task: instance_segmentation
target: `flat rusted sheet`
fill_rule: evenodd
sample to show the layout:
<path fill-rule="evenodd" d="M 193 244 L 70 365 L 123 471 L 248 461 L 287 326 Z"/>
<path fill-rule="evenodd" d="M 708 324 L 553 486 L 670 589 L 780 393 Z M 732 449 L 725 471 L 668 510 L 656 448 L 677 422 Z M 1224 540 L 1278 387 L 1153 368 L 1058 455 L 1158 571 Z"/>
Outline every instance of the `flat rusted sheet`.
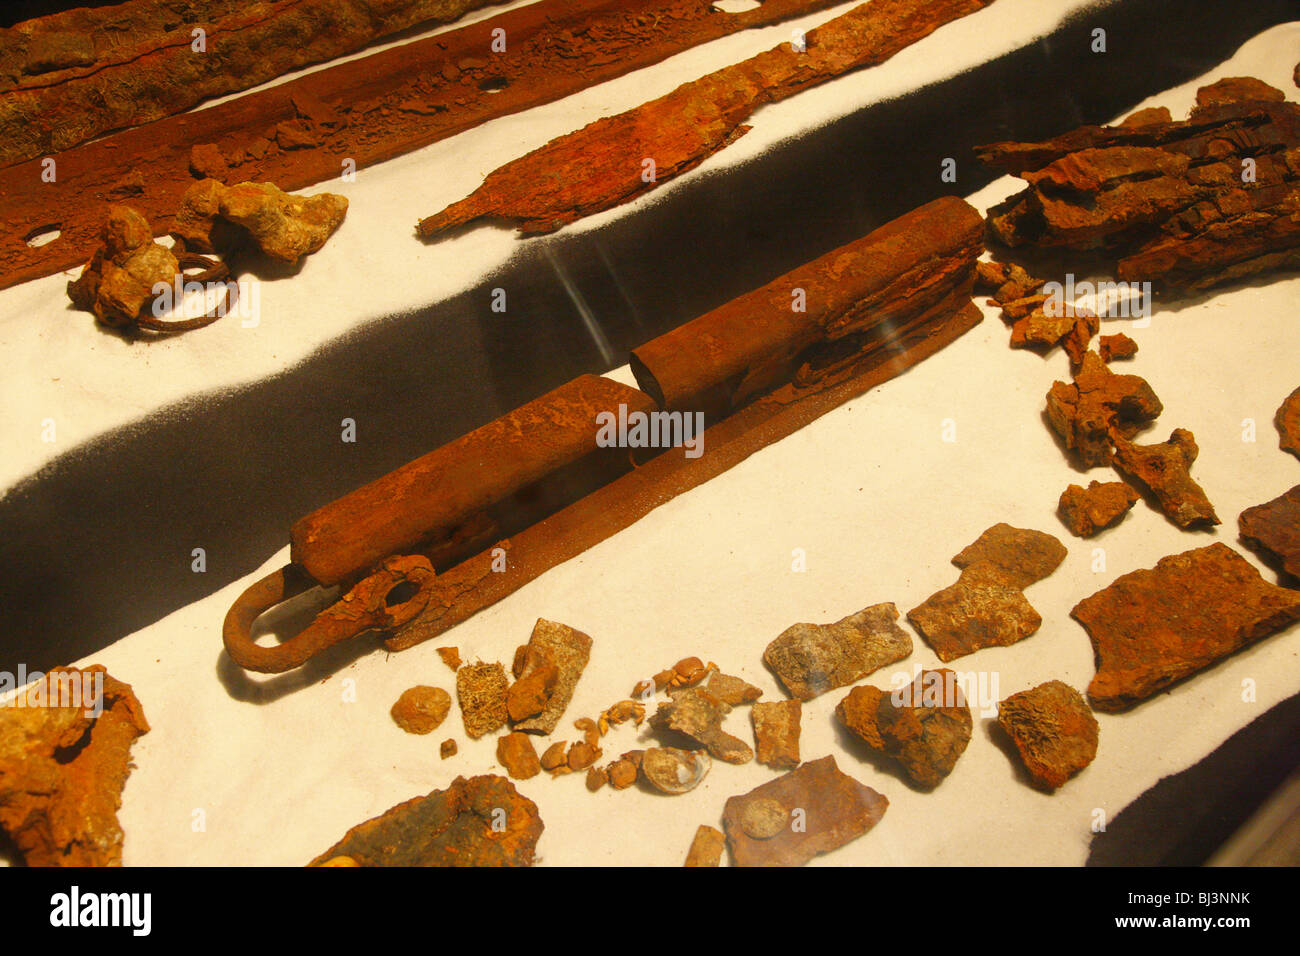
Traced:
<path fill-rule="evenodd" d="M 1300 579 L 1300 484 L 1271 501 L 1246 509 L 1240 514 L 1238 522 L 1242 539 L 1274 560 L 1292 579 Z"/>
<path fill-rule="evenodd" d="M 207 98 L 244 90 L 296 69 L 356 51 L 372 41 L 422 23 L 450 22 L 495 0 L 315 0 L 273 0 L 252 4 L 239 0 L 130 0 L 109 7 L 76 9 L 26 21 L 0 31 L 0 168 L 74 146 L 106 132 L 146 123 L 187 109 Z M 204 31 L 200 50 L 193 32 L 198 27 Z"/>
<path fill-rule="evenodd" d="M 84 669 L 56 668 L 23 695 L 23 706 L 0 706 L 0 826 L 30 866 L 120 866 L 124 835 L 116 817 L 123 787 L 131 769 L 130 750 L 136 738 L 150 730 L 141 706 L 128 685 L 112 678 L 100 665 Z M 103 711 L 97 715 L 86 691 L 98 698 Z"/>
<path fill-rule="evenodd" d="M 548 233 L 586 216 L 625 203 L 691 169 L 750 129 L 744 122 L 762 105 L 776 102 L 850 72 L 882 62 L 947 23 L 987 7 L 994 0 L 873 0 L 807 33 L 803 52 L 787 43 L 678 87 L 675 91 L 616 116 L 603 118 L 495 170 L 473 195 L 418 223 L 419 234 L 428 238 L 482 218 L 514 220 L 523 234 Z M 648 159 L 654 163 L 652 176 L 645 163 Z"/>
<path fill-rule="evenodd" d="M 1300 458 L 1300 388 L 1298 388 L 1287 397 L 1279 408 L 1275 416 L 1275 423 L 1280 435 L 1280 447 Z"/>
<path fill-rule="evenodd" d="M 341 840 L 310 863 L 314 866 L 345 860 L 345 865 L 374 866 L 529 866 L 533 863 L 536 844 L 544 828 L 535 804 L 517 792 L 512 782 L 496 774 L 469 778 L 457 777 L 449 788 L 401 803 L 383 814 L 352 828 Z"/>
<path fill-rule="evenodd" d="M 1099 250 L 1113 260 L 1119 280 L 1150 281 L 1181 289 L 1200 290 L 1247 276 L 1300 266 L 1300 218 L 1294 213 L 1300 200 L 1300 105 L 1283 101 L 1282 92 L 1250 78 L 1228 78 L 1198 92 L 1198 105 L 1186 121 L 1173 121 L 1149 115 L 1112 127 L 1083 126 L 1050 141 L 1035 143 L 996 143 L 977 150 L 983 162 L 1025 179 L 1029 187 L 990 211 L 990 232 L 1007 245 Z"/>
<path fill-rule="evenodd" d="M 289 191 L 340 176 L 345 158 L 361 168 L 419 148 L 490 120 L 533 107 L 663 60 L 682 50 L 749 28 L 764 26 L 834 5 L 835 0 L 767 0 L 754 10 L 732 15 L 713 10 L 710 0 L 544 0 L 482 21 L 341 64 L 200 111 L 174 116 L 57 153 L 57 182 L 44 182 L 40 157 L 13 166 L 0 177 L 0 288 L 84 263 L 92 251 L 103 204 L 129 199 L 163 235 L 170 230 L 184 191 L 201 175 L 216 176 L 226 182 L 270 181 Z M 55 227 L 60 237 L 32 248 L 25 239 Z M 506 51 L 492 50 L 493 30 L 505 31 Z"/>
<path fill-rule="evenodd" d="M 801 701 L 810 700 L 829 690 L 854 683 L 886 665 L 907 657 L 912 651 L 912 638 L 896 623 L 899 613 L 892 601 L 870 606 L 837 622 L 825 625 L 798 623 L 786 629 L 765 648 L 762 658 L 790 695 Z"/>
<path fill-rule="evenodd" d="M 882 819 L 889 802 L 884 796 L 840 771 L 831 755 L 807 763 L 747 793 L 729 798 L 724 806 L 723 823 L 733 862 L 739 866 L 798 866 L 861 837 Z"/>
<path fill-rule="evenodd" d="M 1300 618 L 1300 593 L 1268 584 L 1250 563 L 1223 543 L 1215 544 L 1162 558 L 1153 569 L 1133 571 L 1118 578 L 1113 584 L 1078 603 L 1070 614 L 1086 628 L 1096 653 L 1097 671 L 1087 691 L 1094 709 L 1119 712 L 1152 696 L 1176 682 L 1209 667 L 1242 648 L 1287 627 Z"/>

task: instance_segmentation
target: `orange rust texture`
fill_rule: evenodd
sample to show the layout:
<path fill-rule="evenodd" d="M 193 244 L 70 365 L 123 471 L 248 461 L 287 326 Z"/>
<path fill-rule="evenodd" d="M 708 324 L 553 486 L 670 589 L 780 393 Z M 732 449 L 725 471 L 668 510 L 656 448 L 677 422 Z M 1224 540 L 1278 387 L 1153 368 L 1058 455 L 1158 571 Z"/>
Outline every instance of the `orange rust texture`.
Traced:
<path fill-rule="evenodd" d="M 1097 753 L 1099 726 L 1083 697 L 1073 688 L 1060 681 L 1053 680 L 1010 696 L 998 704 L 998 723 L 1012 740 L 1034 786 L 1052 793 L 1091 763 Z"/>
<path fill-rule="evenodd" d="M 413 150 L 498 117 L 527 109 L 663 60 L 679 51 L 749 28 L 760 27 L 831 6 L 836 0 L 768 0 L 752 11 L 731 15 L 712 10 L 710 0 L 544 0 L 476 23 L 341 64 L 200 111 L 171 116 L 56 153 L 57 181 L 44 182 L 42 156 L 23 161 L 0 175 L 0 288 L 84 263 L 91 254 L 105 203 L 129 201 L 164 235 L 170 230 L 184 192 L 198 178 L 209 175 L 231 184 L 243 181 L 273 182 L 290 192 L 340 175 L 345 157 L 361 168 Z M 59 238 L 34 248 L 24 240 L 51 228 L 60 229 Z M 493 30 L 505 30 L 506 51 L 492 50 Z"/>
<path fill-rule="evenodd" d="M 136 738 L 150 729 L 141 706 L 128 685 L 116 680 L 98 665 L 84 669 L 56 668 L 44 677 L 41 703 L 28 696 L 29 706 L 0 707 L 0 825 L 30 866 L 120 866 L 124 835 L 116 817 L 123 787 L 131 769 L 130 750 Z M 79 706 L 48 706 L 64 699 L 58 696 L 61 683 L 85 675 L 103 675 L 102 714 L 87 714 L 88 705 L 83 696 Z"/>
<path fill-rule="evenodd" d="M 602 118 L 495 170 L 474 194 L 419 222 L 419 233 L 426 238 L 486 217 L 516 221 L 522 234 L 548 233 L 593 213 L 620 205 L 691 169 L 748 131 L 745 121 L 762 105 L 776 102 L 850 72 L 882 62 L 947 23 L 986 7 L 994 0 L 872 0 L 807 33 L 804 52 L 787 43 L 678 87 L 673 92 L 616 116 Z M 645 159 L 654 160 L 654 177 L 646 175 Z"/>

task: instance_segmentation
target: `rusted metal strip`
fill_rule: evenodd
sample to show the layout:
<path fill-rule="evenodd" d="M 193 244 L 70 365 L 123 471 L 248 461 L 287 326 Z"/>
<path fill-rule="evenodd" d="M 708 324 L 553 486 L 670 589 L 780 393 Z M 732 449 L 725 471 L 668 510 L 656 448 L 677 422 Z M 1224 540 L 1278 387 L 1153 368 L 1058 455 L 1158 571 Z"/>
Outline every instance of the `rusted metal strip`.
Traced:
<path fill-rule="evenodd" d="M 483 218 L 514 221 L 522 234 L 548 233 L 584 217 L 630 201 L 689 170 L 749 130 L 745 122 L 756 109 L 864 67 L 880 63 L 944 25 L 988 6 L 994 0 L 872 0 L 807 33 L 803 51 L 788 42 L 740 63 L 718 70 L 627 112 L 593 122 L 493 171 L 474 194 L 419 222 L 418 232 L 427 238 Z"/>
<path fill-rule="evenodd" d="M 339 176 L 347 160 L 362 168 L 419 148 L 496 118 L 536 106 L 660 61 L 682 50 L 746 29 L 764 26 L 831 6 L 837 0 L 768 0 L 753 10 L 734 15 L 713 10 L 709 0 L 545 0 L 476 23 L 332 67 L 201 111 L 178 115 L 55 154 L 56 179 L 49 183 L 43 157 L 24 162 L 0 172 L 0 288 L 85 263 L 94 249 L 105 203 L 127 201 L 165 235 L 186 190 L 200 173 L 231 183 L 243 181 L 273 182 L 288 192 Z M 58 230 L 57 239 L 32 247 L 27 240 Z M 505 52 L 492 50 L 495 30 L 504 31 Z"/>
<path fill-rule="evenodd" d="M 132 0 L 107 7 L 74 9 L 0 29 L 0 167 L 75 146 L 105 132 L 146 123 L 186 110 L 207 98 L 244 90 L 296 69 L 357 51 L 373 41 L 422 23 L 446 23 L 498 0 L 389 0 L 381 5 L 365 0 L 280 0 L 251 4 L 243 0 Z"/>
<path fill-rule="evenodd" d="M 915 210 L 861 240 L 773 281 L 750 297 L 741 313 L 754 318 L 754 343 L 736 333 L 732 346 L 748 363 L 722 357 L 704 373 L 704 384 L 672 393 L 688 409 L 734 367 L 782 369 L 753 382 L 743 404 L 729 391 L 730 413 L 705 431 L 702 456 L 678 446 L 599 484 L 471 555 L 417 582 L 419 610 L 390 626 L 389 649 L 403 649 L 439 634 L 557 565 L 624 528 L 673 497 L 708 480 L 835 407 L 908 368 L 974 326 L 981 316 L 970 300 L 982 230 L 979 213 L 959 199 L 941 199 Z M 485 514 L 493 502 L 534 485 L 538 476 L 589 466 L 597 435 L 597 414 L 626 406 L 628 415 L 658 410 L 647 394 L 590 376 L 557 390 L 334 503 L 294 527 L 294 569 L 252 586 L 229 613 L 224 638 L 234 660 L 253 670 L 285 670 L 310 641 L 276 661 L 251 643 L 251 625 L 295 572 L 321 584 L 357 574 L 418 541 L 442 540 L 469 516 Z M 675 350 L 709 347 L 710 323 L 697 320 L 637 351 L 655 363 Z M 825 298 L 792 324 L 799 330 L 816 327 L 817 333 L 776 334 L 790 313 L 791 289 L 803 287 Z M 403 595 L 394 602 L 414 609 L 417 595 Z M 337 642 L 333 631 L 321 631 L 321 647 Z M 830 290 L 837 276 L 848 285 L 843 295 Z M 772 361 L 764 360 L 762 347 L 772 348 Z M 873 305 L 861 308 L 854 295 Z"/>

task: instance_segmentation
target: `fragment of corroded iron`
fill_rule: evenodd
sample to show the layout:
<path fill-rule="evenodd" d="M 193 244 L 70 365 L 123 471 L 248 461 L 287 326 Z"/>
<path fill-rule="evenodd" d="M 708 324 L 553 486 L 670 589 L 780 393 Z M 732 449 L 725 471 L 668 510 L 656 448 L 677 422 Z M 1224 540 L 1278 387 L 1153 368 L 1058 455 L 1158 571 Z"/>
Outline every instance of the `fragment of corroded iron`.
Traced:
<path fill-rule="evenodd" d="M 887 602 L 870 606 L 835 623 L 824 625 L 796 624 L 787 629 L 767 646 L 762 657 L 792 697 L 806 701 L 832 689 L 853 683 L 886 665 L 907 657 L 912 651 L 911 637 L 896 624 L 899 614 L 894 604 Z"/>
<path fill-rule="evenodd" d="M 1148 445 L 1139 445 L 1115 436 L 1114 462 L 1117 469 L 1139 481 L 1154 493 L 1163 512 L 1181 528 L 1220 524 L 1219 520 L 1203 489 L 1190 476 L 1190 467 L 1200 452 L 1190 431 L 1180 428 L 1174 430 L 1167 442 Z"/>
<path fill-rule="evenodd" d="M 559 670 L 547 657 L 539 655 L 539 664 L 510 686 L 507 697 L 507 711 L 512 722 L 522 721 L 541 713 L 554 692 L 559 676 Z"/>
<path fill-rule="evenodd" d="M 1066 557 L 1066 548 L 1051 534 L 999 524 L 985 530 L 977 540 L 952 559 L 962 571 L 957 582 L 936 593 L 907 614 L 908 619 L 945 663 L 985 647 L 1011 645 L 1037 632 L 1042 619 L 1023 594 L 1024 588 L 1052 573 Z"/>
<path fill-rule="evenodd" d="M 1097 753 L 1099 725 L 1081 694 L 1064 682 L 1053 680 L 1011 695 L 998 704 L 998 723 L 1012 740 L 1029 775 L 1036 786 L 1049 792 L 1055 791 L 1092 762 Z"/>
<path fill-rule="evenodd" d="M 685 867 L 716 867 L 720 865 L 721 856 L 725 846 L 725 835 L 720 831 L 713 827 L 701 824 L 697 829 L 684 864 Z"/>
<path fill-rule="evenodd" d="M 733 707 L 756 702 L 762 695 L 762 690 L 738 677 L 713 671 L 704 688 L 727 704 Z"/>
<path fill-rule="evenodd" d="M 1285 573 L 1296 579 L 1300 579 L 1300 484 L 1273 500 L 1244 510 L 1238 520 L 1240 535 L 1247 544 L 1273 558 Z"/>
<path fill-rule="evenodd" d="M 170 250 L 153 241 L 151 226 L 138 211 L 126 205 L 109 206 L 102 233 L 102 246 L 94 254 L 77 279 L 68 283 L 68 295 L 77 308 L 93 312 L 99 322 L 112 327 L 126 327 L 134 324 L 145 307 L 154 297 L 154 287 L 158 282 L 170 287 L 180 271 L 180 265 Z"/>
<path fill-rule="evenodd" d="M 835 0 L 766 0 L 754 10 L 722 15 L 705 0 L 540 0 L 468 25 L 340 63 L 202 109 L 107 135 L 56 154 L 60 183 L 76 183 L 76 188 L 51 189 L 42 179 L 45 146 L 0 181 L 0 288 L 77 265 L 90 257 L 104 202 L 130 200 L 162 231 L 169 231 L 180 200 L 197 175 L 227 182 L 271 181 L 290 191 L 339 177 L 341 156 L 354 161 L 358 170 L 436 142 L 490 120 L 546 103 L 663 60 L 698 44 L 834 6 Z M 32 246 L 23 240 L 53 227 L 60 230 L 58 241 Z M 0 140 L 11 149 L 39 123 Z M 495 36 L 509 38 L 505 50 L 489 49 Z M 148 184 L 140 174 L 141 156 L 148 156 Z M 191 54 L 186 30 L 185 60 L 209 62 Z"/>
<path fill-rule="evenodd" d="M 1123 333 L 1108 334 L 1099 337 L 1099 354 L 1104 362 L 1109 363 L 1115 360 L 1129 359 L 1138 353 L 1138 345 L 1133 339 Z"/>
<path fill-rule="evenodd" d="M 534 862 L 535 846 L 544 828 L 535 804 L 517 792 L 510 780 L 498 775 L 485 775 L 468 778 L 458 776 L 448 788 L 401 803 L 381 815 L 352 828 L 340 841 L 310 863 L 313 867 L 340 856 L 348 856 L 361 866 L 529 866 Z"/>
<path fill-rule="evenodd" d="M 106 132 L 145 123 L 189 109 L 203 99 L 244 90 L 291 71 L 355 51 L 378 39 L 423 22 L 446 22 L 488 4 L 491 0 L 397 0 L 378 5 L 362 0 L 276 0 L 253 8 L 226 0 L 186 0 L 181 4 L 147 0 L 129 0 L 113 6 L 72 10 L 24 22 L 0 35 L 0 167 L 73 146 Z M 203 25 L 202 47 L 191 29 Z M 59 42 L 71 36 L 77 43 Z"/>
<path fill-rule="evenodd" d="M 1275 423 L 1280 435 L 1280 447 L 1300 458 L 1300 388 L 1298 388 L 1287 397 L 1279 408 L 1275 416 Z"/>
<path fill-rule="evenodd" d="M 1125 282 L 1155 282 L 1175 289 L 1200 290 L 1247 276 L 1300 267 L 1300 219 L 1294 213 L 1300 193 L 1300 104 L 1285 101 L 1281 92 L 1250 78 L 1231 78 L 1202 89 L 1190 118 L 1177 122 L 1149 112 L 1113 127 L 1084 126 L 1045 142 L 991 144 L 976 151 L 985 163 L 1025 179 L 1027 188 L 989 211 L 990 232 L 1006 245 L 1098 251 L 1114 264 L 1116 276 Z"/>
<path fill-rule="evenodd" d="M 711 761 L 708 752 L 668 747 L 653 747 L 643 752 L 640 768 L 640 775 L 659 792 L 672 795 L 685 794 L 700 784 L 711 768 Z"/>
<path fill-rule="evenodd" d="M 1118 523 L 1141 497 L 1130 485 L 1120 481 L 1103 483 L 1092 480 L 1086 489 L 1078 484 L 1070 484 L 1060 497 L 1058 504 L 1058 513 L 1066 527 L 1076 536 L 1089 537 Z"/>
<path fill-rule="evenodd" d="M 982 260 L 977 263 L 977 276 L 976 291 L 989 293 L 996 303 L 1002 305 L 1024 299 L 1039 292 L 1043 287 L 1046 281 L 1033 276 L 1022 267 L 1014 263 L 1006 263 L 993 260 Z"/>
<path fill-rule="evenodd" d="M 458 648 L 454 647 L 442 647 L 436 649 L 436 651 L 445 664 L 454 672 L 460 668 L 462 662 L 460 657 Z"/>
<path fill-rule="evenodd" d="M 1071 383 L 1054 382 L 1047 395 L 1046 409 L 1049 422 L 1066 446 L 1086 468 L 1110 464 L 1112 457 L 1113 435 L 1117 433 L 1126 438 L 1134 436 L 1141 426 L 1156 419 L 1164 408 L 1146 380 L 1134 375 L 1122 375 L 1112 372 L 1097 353 L 1089 351 L 1084 355 Z"/>
<path fill-rule="evenodd" d="M 516 721 L 514 726 L 516 730 L 545 735 L 553 732 L 567 708 L 577 684 L 588 662 L 593 640 L 584 633 L 566 625 L 538 618 L 528 645 L 529 653 L 524 670 L 520 677 L 520 683 L 530 680 L 535 671 L 551 666 L 557 668 L 554 687 L 546 697 L 542 709 L 533 716 Z"/>
<path fill-rule="evenodd" d="M 0 827 L 29 866 L 120 866 L 124 835 L 117 818 L 123 787 L 131 768 L 130 751 L 135 738 L 150 730 L 142 708 L 128 684 L 115 680 L 99 665 L 83 669 L 55 668 L 0 707 Z"/>
<path fill-rule="evenodd" d="M 548 233 L 586 216 L 625 203 L 695 167 L 751 129 L 746 123 L 755 109 L 866 66 L 877 65 L 947 23 L 982 9 L 993 0 L 872 0 L 808 32 L 802 51 L 787 43 L 683 85 L 668 94 L 616 116 L 599 119 L 493 171 L 474 194 L 419 222 L 419 235 L 430 237 L 486 217 L 516 221 L 522 234 Z M 654 164 L 650 175 L 645 160 Z"/>
<path fill-rule="evenodd" d="M 349 204 L 345 197 L 330 193 L 322 193 L 311 196 L 291 195 L 269 182 L 243 182 L 217 192 L 218 212 L 223 219 L 242 228 L 265 256 L 280 262 L 296 264 L 300 258 L 318 250 L 341 224 Z"/>
<path fill-rule="evenodd" d="M 910 780 L 920 787 L 931 790 L 949 775 L 969 743 L 972 727 L 972 720 L 965 696 L 954 672 L 946 669 L 920 671 L 912 683 L 892 692 L 867 685 L 856 687 L 837 705 L 836 715 L 840 722 L 871 749 L 895 759 Z"/>
<path fill-rule="evenodd" d="M 440 758 L 445 760 L 454 755 L 458 752 L 458 746 L 456 742 L 453 738 L 449 738 L 440 743 Z"/>
<path fill-rule="evenodd" d="M 1221 542 L 1161 559 L 1154 568 L 1124 574 L 1106 588 L 1077 603 L 1070 614 L 1086 628 L 1094 648 L 1098 669 L 1087 690 L 1092 707 L 1105 711 L 1121 711 L 1206 668 L 1237 651 L 1300 620 L 1300 593 L 1267 583 L 1252 564 Z"/>
<path fill-rule="evenodd" d="M 739 764 L 748 762 L 754 755 L 752 749 L 741 740 L 721 729 L 721 722 L 731 710 L 730 706 L 702 688 L 696 687 L 669 691 L 670 702 L 660 704 L 649 723 L 657 732 L 675 731 L 699 743 L 713 756 L 728 763 Z"/>
<path fill-rule="evenodd" d="M 747 793 L 727 799 L 722 819 L 733 862 L 739 866 L 797 866 L 849 843 L 865 834 L 882 818 L 889 804 L 884 796 L 840 771 L 831 755 L 807 763 Z"/>
<path fill-rule="evenodd" d="M 480 663 L 463 665 L 456 673 L 457 696 L 466 732 L 473 740 L 493 732 L 505 724 L 508 716 L 506 707 L 507 683 L 504 670 L 499 663 Z"/>
<path fill-rule="evenodd" d="M 790 770 L 799 765 L 802 706 L 802 701 L 798 699 L 755 703 L 751 713 L 757 751 L 756 758 L 759 763 L 780 770 Z"/>
<path fill-rule="evenodd" d="M 517 732 L 512 732 L 498 738 L 496 751 L 498 763 L 507 770 L 510 777 L 514 779 L 527 779 L 537 775 L 543 770 L 530 735 Z"/>
<path fill-rule="evenodd" d="M 395 723 L 405 731 L 414 734 L 429 734 L 439 727 L 448 714 L 451 702 L 450 695 L 443 689 L 425 685 L 418 685 L 404 691 L 389 711 Z"/>

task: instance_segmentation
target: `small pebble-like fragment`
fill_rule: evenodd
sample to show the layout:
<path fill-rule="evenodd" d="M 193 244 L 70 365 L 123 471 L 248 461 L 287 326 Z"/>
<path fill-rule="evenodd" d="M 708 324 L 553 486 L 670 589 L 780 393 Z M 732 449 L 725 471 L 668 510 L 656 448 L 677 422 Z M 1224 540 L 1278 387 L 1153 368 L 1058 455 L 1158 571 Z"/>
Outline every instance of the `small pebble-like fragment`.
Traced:
<path fill-rule="evenodd" d="M 405 731 L 414 734 L 429 734 L 440 726 L 448 714 L 451 703 L 450 695 L 443 689 L 425 685 L 418 685 L 404 691 L 389 711 L 395 723 Z"/>
<path fill-rule="evenodd" d="M 888 806 L 888 799 L 839 770 L 832 755 L 805 764 L 742 795 L 730 797 L 724 806 L 723 825 L 734 863 L 739 866 L 797 866 L 859 838 L 880 821 Z"/>
<path fill-rule="evenodd" d="M 569 749 L 567 755 L 567 765 L 570 770 L 576 771 L 588 768 L 600 757 L 602 750 L 584 741 L 572 745 Z"/>
<path fill-rule="evenodd" d="M 781 701 L 755 703 L 751 713 L 757 750 L 756 759 L 760 763 L 778 770 L 792 770 L 800 763 L 800 743 L 802 702 L 796 699 Z"/>
<path fill-rule="evenodd" d="M 701 687 L 669 691 L 670 702 L 661 704 L 651 720 L 651 726 L 660 731 L 671 730 L 683 734 L 702 745 L 713 756 L 728 763 L 739 764 L 747 762 L 753 758 L 753 751 L 746 743 L 722 730 L 721 721 L 731 711 L 731 707 Z"/>
<path fill-rule="evenodd" d="M 340 225 L 348 209 L 348 200 L 339 194 L 322 193 L 309 197 L 285 193 L 272 183 L 244 182 L 224 189 L 219 195 L 219 212 L 224 219 L 243 227 L 266 256 L 292 265 L 306 255 L 317 251 Z"/>
<path fill-rule="evenodd" d="M 448 738 L 441 743 L 440 748 L 440 757 L 445 760 L 458 753 L 458 746 L 456 742 L 453 738 Z"/>
<path fill-rule="evenodd" d="M 912 652 L 912 641 L 909 635 L 897 625 L 898 611 L 893 603 L 886 602 L 870 606 L 833 624 L 821 625 L 802 623 L 792 625 L 768 645 L 763 654 L 764 661 L 774 672 L 788 693 L 806 702 L 831 689 L 852 684 L 882 667 L 907 657 Z"/>
<path fill-rule="evenodd" d="M 615 789 L 621 790 L 630 787 L 636 782 L 638 775 L 638 767 L 636 763 L 624 756 L 610 764 L 607 770 L 610 785 Z"/>
<path fill-rule="evenodd" d="M 436 651 L 445 664 L 454 672 L 458 670 L 462 662 L 457 647 L 442 647 L 436 649 Z"/>
<path fill-rule="evenodd" d="M 1272 501 L 1246 509 L 1239 517 L 1239 529 L 1242 538 L 1253 547 L 1264 552 L 1292 578 L 1300 579 L 1300 484 Z"/>
<path fill-rule="evenodd" d="M 560 671 L 552 664 L 546 663 L 529 671 L 511 686 L 507 695 L 507 710 L 511 721 L 517 723 L 539 714 L 543 711 L 557 684 Z"/>
<path fill-rule="evenodd" d="M 668 747 L 648 748 L 642 756 L 640 771 L 642 776 L 661 793 L 676 795 L 691 791 L 703 780 L 711 767 L 711 762 L 707 753 L 702 751 L 691 751 Z"/>
<path fill-rule="evenodd" d="M 1099 353 L 1103 361 L 1107 363 L 1116 360 L 1129 359 L 1138 353 L 1138 345 L 1133 339 L 1122 333 L 1117 333 L 1099 337 Z"/>
<path fill-rule="evenodd" d="M 1031 689 L 1014 694 L 999 703 L 998 722 L 1012 740 L 1030 777 L 1040 789 L 1053 792 L 1090 764 L 1096 756 L 1098 741 L 1098 724 L 1084 698 L 1073 688 L 1061 681 L 1049 681 Z"/>
<path fill-rule="evenodd" d="M 1076 484 L 1069 485 L 1058 501 L 1058 513 L 1063 522 L 1074 535 L 1081 537 L 1089 537 L 1118 523 L 1141 497 L 1130 485 L 1120 481 L 1101 483 L 1093 480 L 1086 489 Z"/>
<path fill-rule="evenodd" d="M 473 740 L 495 731 L 505 724 L 508 716 L 506 706 L 507 682 L 504 670 L 499 663 L 480 663 L 463 665 L 456 673 L 457 695 L 466 732 Z"/>
<path fill-rule="evenodd" d="M 1275 416 L 1275 424 L 1280 434 L 1280 448 L 1300 457 L 1300 388 L 1298 388 L 1287 397 L 1279 408 Z"/>
<path fill-rule="evenodd" d="M 704 688 L 728 705 L 733 707 L 754 702 L 762 696 L 762 690 L 738 677 L 727 675 L 716 671 L 711 674 Z"/>
<path fill-rule="evenodd" d="M 845 726 L 872 749 L 896 759 L 908 777 L 921 788 L 932 789 L 948 776 L 969 743 L 972 727 L 972 718 L 956 674 L 949 669 L 922 670 L 911 684 L 892 692 L 867 685 L 856 687 L 837 705 L 836 716 Z"/>
<path fill-rule="evenodd" d="M 721 857 L 725 844 L 725 835 L 720 831 L 713 827 L 705 825 L 700 825 L 697 830 L 688 853 L 684 866 L 689 867 L 716 867 L 720 865 Z"/>
<path fill-rule="evenodd" d="M 497 760 L 507 771 L 513 779 L 528 779 L 540 773 L 542 769 L 530 736 L 519 732 L 513 732 L 498 738 L 497 749 Z"/>
<path fill-rule="evenodd" d="M 540 759 L 540 764 L 543 769 L 550 772 L 567 765 L 567 754 L 568 744 L 564 741 L 558 741 L 553 743 L 545 750 Z"/>
<path fill-rule="evenodd" d="M 586 789 L 590 792 L 595 792 L 602 788 L 608 781 L 609 777 L 606 770 L 593 766 L 588 769 L 585 781 Z"/>
<path fill-rule="evenodd" d="M 1179 428 L 1174 430 L 1168 441 L 1149 445 L 1139 445 L 1120 438 L 1116 438 L 1114 458 L 1117 469 L 1139 481 L 1154 493 L 1163 512 L 1179 527 L 1184 529 L 1221 523 L 1201 486 L 1190 477 L 1190 467 L 1200 453 L 1193 435 L 1189 430 Z"/>
<path fill-rule="evenodd" d="M 516 723 L 517 730 L 548 736 L 554 731 L 570 702 L 576 685 L 587 665 L 593 641 L 589 636 L 566 625 L 539 618 L 530 637 L 524 670 L 519 676 L 521 681 L 531 676 L 531 670 L 549 665 L 555 666 L 558 672 L 555 684 L 541 712 Z"/>

